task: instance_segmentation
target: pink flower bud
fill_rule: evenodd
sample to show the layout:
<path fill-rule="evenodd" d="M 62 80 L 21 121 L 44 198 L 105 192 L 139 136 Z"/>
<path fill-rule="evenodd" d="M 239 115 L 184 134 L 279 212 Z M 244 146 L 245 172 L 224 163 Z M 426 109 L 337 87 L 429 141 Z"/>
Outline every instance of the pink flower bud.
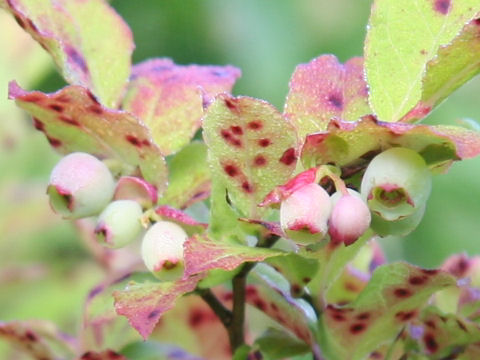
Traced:
<path fill-rule="evenodd" d="M 347 246 L 352 244 L 369 228 L 371 220 L 370 210 L 366 204 L 361 198 L 359 193 L 349 189 L 349 195 L 344 195 L 337 192 L 332 197 L 332 202 L 335 202 L 334 197 L 340 196 L 334 204 L 333 210 L 329 220 L 329 233 L 333 242 L 342 242 Z"/>
<path fill-rule="evenodd" d="M 331 202 L 328 193 L 319 185 L 315 183 L 310 183 L 300 188 L 294 192 L 286 199 L 281 203 L 280 212 L 280 223 L 283 230 L 289 237 L 297 243 L 306 245 L 320 240 L 327 234 L 327 223 L 331 210 Z"/>

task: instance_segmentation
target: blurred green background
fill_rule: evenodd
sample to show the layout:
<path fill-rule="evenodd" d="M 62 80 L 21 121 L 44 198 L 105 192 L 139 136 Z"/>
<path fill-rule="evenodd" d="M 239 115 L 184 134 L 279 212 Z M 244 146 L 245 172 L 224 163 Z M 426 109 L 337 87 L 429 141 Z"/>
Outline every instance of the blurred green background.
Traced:
<path fill-rule="evenodd" d="M 76 234 L 72 225 L 51 213 L 45 193 L 49 172 L 58 158 L 42 135 L 34 130 L 29 119 L 6 99 L 8 81 L 15 79 L 25 88 L 55 91 L 64 85 L 47 56 L 20 29 L 10 17 L 0 12 L 1 37 L 0 70 L 0 230 L 2 235 L 0 242 L 0 320 L 42 318 L 54 320 L 65 331 L 73 333 L 80 324 L 82 305 L 88 290 L 101 280 L 105 270 L 96 263 Z M 362 55 L 363 43 L 371 4 L 371 0 L 141 0 L 112 0 L 112 4 L 132 28 L 136 44 L 132 62 L 136 63 L 147 58 L 166 56 L 181 64 L 233 64 L 244 72 L 233 93 L 265 99 L 281 109 L 288 90 L 288 81 L 297 64 L 304 63 L 321 54 L 333 53 L 343 62 L 351 57 Z M 480 189 L 477 184 L 480 173 L 480 158 L 454 164 L 448 174 L 435 177 L 432 195 L 423 221 L 416 231 L 405 239 L 386 239 L 382 242 L 390 260 L 404 259 L 412 263 L 429 267 L 439 266 L 449 254 L 457 252 L 477 253 L 480 248 Z M 480 78 L 476 78 L 461 88 L 424 121 L 429 124 L 458 124 L 462 118 L 480 120 Z M 6 345 L 0 343 L 0 357 Z"/>

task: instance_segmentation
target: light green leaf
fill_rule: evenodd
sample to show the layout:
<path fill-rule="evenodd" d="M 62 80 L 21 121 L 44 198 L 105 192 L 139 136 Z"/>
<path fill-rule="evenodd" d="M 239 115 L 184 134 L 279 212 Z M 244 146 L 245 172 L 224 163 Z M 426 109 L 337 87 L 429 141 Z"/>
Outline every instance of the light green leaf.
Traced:
<path fill-rule="evenodd" d="M 185 147 L 173 157 L 169 165 L 169 185 L 164 195 L 160 200 L 160 204 L 167 204 L 177 208 L 184 209 L 199 201 L 203 200 L 209 196 L 211 184 L 210 181 L 210 171 L 207 161 L 207 148 L 204 143 L 198 142 L 193 142 Z"/>
<path fill-rule="evenodd" d="M 235 98 L 226 94 L 222 94 L 210 105 L 206 113 L 203 124 L 205 140 L 209 149 L 209 161 L 214 180 L 229 190 L 228 194 L 234 206 L 241 212 L 244 217 L 258 219 L 265 210 L 257 207 L 267 193 L 277 185 L 284 183 L 291 176 L 297 161 L 297 141 L 294 129 L 274 107 L 267 103 L 256 99 L 245 97 Z"/>
<path fill-rule="evenodd" d="M 310 347 L 306 343 L 295 338 L 283 331 L 274 328 L 270 328 L 257 339 L 256 339 L 255 343 L 260 349 L 263 355 L 266 355 L 268 359 L 275 360 L 285 359 L 285 358 L 306 353 L 310 351 Z"/>
<path fill-rule="evenodd" d="M 134 46 L 131 32 L 128 26 L 114 10 L 103 0 L 68 0 L 62 1 L 40 0 L 9 0 L 8 5 L 10 11 L 24 29 L 50 53 L 65 79 L 71 84 L 84 86 L 92 91 L 105 106 L 116 107 L 124 90 L 130 72 L 131 56 Z"/>
<path fill-rule="evenodd" d="M 369 103 L 381 121 L 395 122 L 399 120 L 417 104 L 422 97 L 422 83 L 428 63 L 439 54 L 440 47 L 449 44 L 463 28 L 465 24 L 473 19 L 480 11 L 480 3 L 476 0 L 410 0 L 406 1 L 390 0 L 376 0 L 372 8 L 365 45 L 365 64 L 367 80 L 370 92 Z"/>

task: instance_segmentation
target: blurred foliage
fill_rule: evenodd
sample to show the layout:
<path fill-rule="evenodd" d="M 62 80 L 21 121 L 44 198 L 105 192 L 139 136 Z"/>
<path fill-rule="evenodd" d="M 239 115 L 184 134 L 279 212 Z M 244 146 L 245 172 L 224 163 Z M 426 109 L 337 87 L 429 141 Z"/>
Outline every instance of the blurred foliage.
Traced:
<path fill-rule="evenodd" d="M 44 51 L 25 34 L 10 17 L 1 11 L 0 24 L 4 34 L 0 39 L 0 139 L 0 230 L 2 234 L 0 245 L 0 321 L 34 318 L 53 320 L 67 333 L 74 333 L 80 324 L 82 306 L 88 291 L 103 278 L 105 270 L 97 264 L 75 232 L 71 224 L 62 220 L 50 211 L 44 189 L 51 169 L 58 158 L 42 135 L 34 130 L 30 120 L 7 99 L 7 82 L 16 79 L 24 88 L 55 91 L 64 85 Z M 274 2 L 267 0 L 144 0 L 140 2 L 125 0 L 112 0 L 112 4 L 132 28 L 136 44 L 133 60 L 134 64 L 146 58 L 166 56 L 181 64 L 230 64 L 242 68 L 243 74 L 233 93 L 265 99 L 281 109 L 288 90 L 288 82 L 296 64 L 304 63 L 321 54 L 330 53 L 337 55 L 342 62 L 362 54 L 371 0 L 278 0 Z M 404 259 L 415 264 L 431 267 L 439 265 L 449 254 L 457 252 L 479 253 L 480 247 L 477 243 L 480 230 L 480 189 L 477 178 L 480 173 L 480 158 L 454 164 L 447 175 L 435 177 L 432 193 L 424 219 L 416 231 L 404 239 L 386 239 L 382 242 L 390 259 Z M 456 92 L 424 122 L 431 124 L 457 124 L 462 119 L 480 120 L 480 109 L 477 98 L 480 91 L 480 79 L 476 78 Z M 22 359 L 0 341 L 0 359 Z"/>

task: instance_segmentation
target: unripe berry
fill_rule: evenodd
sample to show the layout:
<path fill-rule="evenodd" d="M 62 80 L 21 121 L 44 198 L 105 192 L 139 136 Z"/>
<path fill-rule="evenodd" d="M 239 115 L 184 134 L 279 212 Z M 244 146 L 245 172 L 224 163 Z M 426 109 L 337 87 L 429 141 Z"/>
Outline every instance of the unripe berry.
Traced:
<path fill-rule="evenodd" d="M 299 244 L 310 244 L 319 241 L 326 235 L 328 227 L 327 224 L 331 211 L 331 202 L 328 193 L 319 185 L 315 183 L 310 183 L 293 192 L 290 196 L 281 203 L 280 210 L 280 223 L 283 230 L 287 236 Z"/>
<path fill-rule="evenodd" d="M 109 203 L 112 198 L 115 186 L 114 180 L 109 170 L 105 164 L 93 156 L 85 153 L 72 153 L 62 158 L 52 171 L 47 192 L 50 198 L 50 204 L 54 211 L 62 215 L 63 217 L 72 219 L 96 215 Z"/>
<path fill-rule="evenodd" d="M 396 221 L 409 216 L 415 213 L 420 209 L 424 207 L 429 196 L 431 188 L 431 174 L 423 158 L 416 152 L 410 149 L 404 148 L 391 148 L 376 156 L 369 164 L 362 179 L 361 190 L 362 197 L 368 201 L 368 206 L 373 213 L 387 221 Z"/>
<path fill-rule="evenodd" d="M 332 242 L 337 243 L 343 242 L 346 245 L 351 245 L 369 228 L 371 220 L 370 210 L 366 204 L 361 198 L 359 193 L 348 188 L 348 195 L 337 192 L 331 197 L 333 208 L 329 221 L 329 232 Z"/>
<path fill-rule="evenodd" d="M 416 228 L 420 222 L 424 214 L 426 206 L 424 206 L 418 209 L 412 214 L 406 217 L 399 218 L 398 220 L 390 221 L 384 219 L 380 216 L 375 213 L 372 213 L 372 217 L 371 228 L 379 235 L 383 237 L 390 235 L 399 236 L 405 236 L 412 232 Z"/>
<path fill-rule="evenodd" d="M 130 200 L 118 200 L 111 203 L 103 210 L 98 219 L 95 231 L 98 241 L 107 247 L 112 248 L 121 248 L 137 238 L 141 231 L 142 227 L 140 219 L 142 215 L 142 208 L 136 201 Z"/>
<path fill-rule="evenodd" d="M 188 236 L 182 228 L 174 223 L 166 221 L 159 221 L 152 226 L 146 233 L 143 239 L 141 251 L 143 260 L 146 266 L 155 276 L 161 280 L 175 280 L 181 278 L 184 271 L 184 254 L 183 243 L 187 240 Z"/>

